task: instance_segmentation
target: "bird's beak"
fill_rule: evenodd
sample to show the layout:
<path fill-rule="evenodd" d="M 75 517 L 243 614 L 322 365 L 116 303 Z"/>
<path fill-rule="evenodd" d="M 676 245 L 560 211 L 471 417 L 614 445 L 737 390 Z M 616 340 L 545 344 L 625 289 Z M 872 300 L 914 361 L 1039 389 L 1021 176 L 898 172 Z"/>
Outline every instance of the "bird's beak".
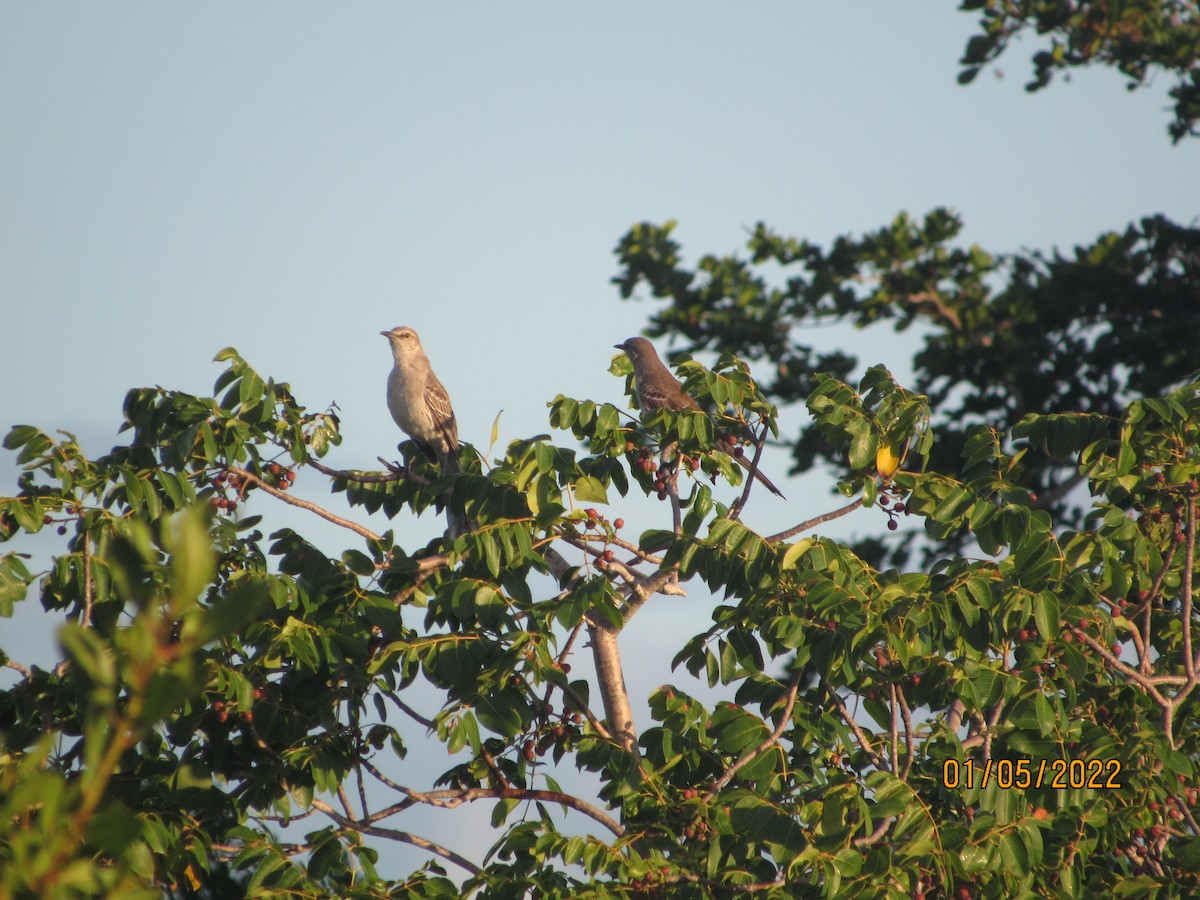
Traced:
<path fill-rule="evenodd" d="M 382 331 L 378 333 L 382 336 L 389 337 L 390 337 L 390 333 L 387 331 Z"/>
<path fill-rule="evenodd" d="M 623 350 L 625 349 L 623 344 L 615 344 L 617 345 L 613 345 L 615 349 Z"/>

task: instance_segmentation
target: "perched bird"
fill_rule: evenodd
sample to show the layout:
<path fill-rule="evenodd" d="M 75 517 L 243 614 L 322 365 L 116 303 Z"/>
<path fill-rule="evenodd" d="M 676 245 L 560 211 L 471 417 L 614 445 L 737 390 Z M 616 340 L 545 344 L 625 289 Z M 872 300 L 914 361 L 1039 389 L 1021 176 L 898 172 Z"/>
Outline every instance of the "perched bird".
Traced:
<path fill-rule="evenodd" d="M 677 411 L 701 408 L 695 400 L 684 391 L 681 384 L 662 362 L 650 341 L 642 337 L 631 337 L 624 342 L 613 346 L 625 352 L 633 365 L 636 391 L 640 408 L 647 412 L 662 409 Z M 733 446 L 727 438 L 718 441 L 719 449 L 727 453 L 745 469 L 749 471 L 751 464 L 741 456 L 733 454 Z M 778 496 L 783 497 L 782 492 L 760 471 L 754 468 L 753 475 L 765 487 Z"/>
<path fill-rule="evenodd" d="M 390 343 L 394 361 L 387 388 L 387 401 L 390 412 L 397 425 L 411 438 L 432 461 L 437 461 L 443 475 L 459 471 L 457 426 L 454 412 L 447 392 L 433 371 L 416 331 L 406 326 L 399 326 L 391 330 L 380 332 Z"/>
<path fill-rule="evenodd" d="M 448 394 L 433 371 L 415 330 L 406 326 L 400 326 L 380 333 L 390 342 L 394 364 L 388 379 L 387 402 L 391 415 L 397 424 L 420 448 L 427 457 L 438 463 L 441 475 L 450 475 L 460 471 L 458 452 L 459 448 L 456 419 Z M 467 531 L 468 524 L 465 519 L 448 512 L 448 522 L 452 537 Z"/>

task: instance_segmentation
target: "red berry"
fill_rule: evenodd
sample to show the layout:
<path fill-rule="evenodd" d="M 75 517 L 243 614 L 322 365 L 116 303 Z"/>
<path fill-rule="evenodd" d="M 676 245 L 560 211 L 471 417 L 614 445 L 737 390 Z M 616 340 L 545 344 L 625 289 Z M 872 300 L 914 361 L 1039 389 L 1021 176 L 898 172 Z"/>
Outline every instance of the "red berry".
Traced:
<path fill-rule="evenodd" d="M 616 518 L 613 523 L 614 530 L 618 530 L 624 527 L 625 523 L 624 518 Z"/>
<path fill-rule="evenodd" d="M 599 518 L 599 514 L 597 509 L 588 507 L 585 511 L 586 516 L 591 520 L 595 520 Z"/>
<path fill-rule="evenodd" d="M 603 556 L 604 561 L 609 562 L 613 560 L 615 556 L 614 552 L 610 549 L 604 551 Z"/>

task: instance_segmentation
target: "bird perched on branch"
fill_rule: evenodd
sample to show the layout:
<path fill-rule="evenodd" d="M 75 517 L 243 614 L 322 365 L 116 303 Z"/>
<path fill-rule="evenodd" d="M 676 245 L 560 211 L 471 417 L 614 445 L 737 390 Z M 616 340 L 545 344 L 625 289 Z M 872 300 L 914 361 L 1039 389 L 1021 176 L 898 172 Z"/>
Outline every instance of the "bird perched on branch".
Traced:
<path fill-rule="evenodd" d="M 617 349 L 623 350 L 633 365 L 636 391 L 640 408 L 647 412 L 663 409 L 677 411 L 702 409 L 698 403 L 684 391 L 681 384 L 662 362 L 650 341 L 642 337 L 631 337 L 621 344 L 613 345 Z M 733 444 L 726 438 L 720 438 L 717 445 L 757 479 L 765 487 L 778 496 L 783 497 L 782 492 L 759 470 L 742 457 L 733 453 Z"/>
<path fill-rule="evenodd" d="M 433 371 L 416 331 L 408 326 L 399 326 L 379 333 L 390 342 L 394 364 L 388 379 L 387 400 L 389 410 L 396 423 L 420 448 L 427 457 L 438 463 L 442 476 L 460 472 L 456 418 L 447 392 Z M 456 536 L 466 530 L 466 521 L 448 512 L 451 535 Z"/>

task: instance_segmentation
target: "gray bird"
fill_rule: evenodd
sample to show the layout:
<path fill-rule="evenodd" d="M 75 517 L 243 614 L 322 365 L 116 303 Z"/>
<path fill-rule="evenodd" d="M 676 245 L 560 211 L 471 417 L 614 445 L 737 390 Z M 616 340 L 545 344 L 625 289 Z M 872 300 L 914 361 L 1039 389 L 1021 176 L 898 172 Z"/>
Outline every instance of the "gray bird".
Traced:
<path fill-rule="evenodd" d="M 625 352 L 634 367 L 635 387 L 641 409 L 648 412 L 663 409 L 678 411 L 701 408 L 695 400 L 684 391 L 681 384 L 662 362 L 651 342 L 645 338 L 635 336 L 614 347 Z M 741 456 L 734 455 L 732 443 L 726 439 L 720 439 L 717 446 L 729 455 L 747 471 L 751 469 L 750 463 Z M 754 469 L 753 475 L 765 487 L 777 496 L 784 497 L 782 493 L 760 470 Z"/>
<path fill-rule="evenodd" d="M 420 448 L 429 459 L 438 463 L 442 476 L 460 472 L 456 418 L 447 392 L 433 371 L 415 330 L 406 326 L 399 326 L 391 330 L 380 332 L 390 343 L 394 364 L 388 379 L 387 400 L 389 411 L 397 424 Z M 471 524 L 466 518 L 447 509 L 447 520 L 450 537 L 456 537 L 470 530 Z"/>
<path fill-rule="evenodd" d="M 432 461 L 438 462 L 442 475 L 459 472 L 457 425 L 450 399 L 445 389 L 433 371 L 415 330 L 406 326 L 399 326 L 391 330 L 380 332 L 390 343 L 394 361 L 387 388 L 387 401 L 390 412 L 397 425 L 411 438 Z"/>

